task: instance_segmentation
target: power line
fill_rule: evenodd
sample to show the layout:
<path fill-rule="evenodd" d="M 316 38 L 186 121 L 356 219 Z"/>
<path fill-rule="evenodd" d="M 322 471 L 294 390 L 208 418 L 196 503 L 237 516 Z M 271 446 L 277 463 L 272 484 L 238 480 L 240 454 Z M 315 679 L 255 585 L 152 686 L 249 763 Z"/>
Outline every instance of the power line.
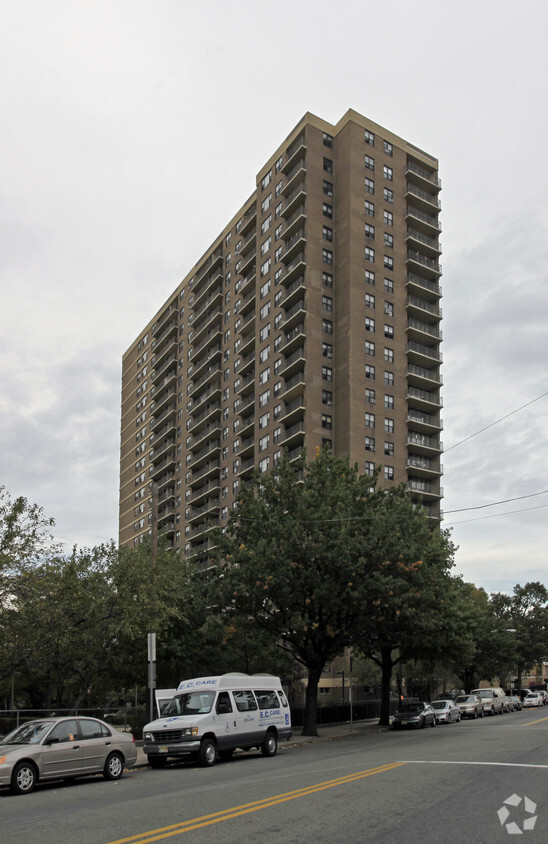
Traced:
<path fill-rule="evenodd" d="M 548 395 L 548 391 L 530 401 L 500 418 L 474 433 L 444 450 L 444 454 L 461 445 L 472 438 L 489 429 L 539 400 Z"/>
<path fill-rule="evenodd" d="M 527 512 L 548 507 L 548 503 L 544 505 L 540 505 L 537 507 L 528 508 L 524 508 L 519 510 L 512 511 L 508 511 L 504 513 L 493 514 L 488 516 L 485 516 L 474 519 L 468 519 L 457 522 L 450 523 L 449 525 L 445 525 L 445 527 L 453 527 L 454 525 L 458 525 L 470 522 L 500 517 L 518 513 Z"/>
<path fill-rule="evenodd" d="M 548 493 L 548 489 L 537 493 L 524 495 L 487 504 L 470 507 L 444 511 L 446 513 L 454 513 L 472 510 L 478 510 L 498 505 L 528 498 L 534 497 Z"/>

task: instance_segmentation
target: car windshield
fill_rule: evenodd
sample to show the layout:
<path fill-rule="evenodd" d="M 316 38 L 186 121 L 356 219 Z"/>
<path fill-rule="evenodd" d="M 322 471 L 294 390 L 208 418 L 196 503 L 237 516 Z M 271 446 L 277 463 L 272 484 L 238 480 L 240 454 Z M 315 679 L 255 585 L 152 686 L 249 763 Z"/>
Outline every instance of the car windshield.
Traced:
<path fill-rule="evenodd" d="M 410 713 L 414 713 L 418 712 L 422 710 L 422 705 L 419 703 L 409 703 L 403 704 L 400 708 L 400 712 Z"/>
<path fill-rule="evenodd" d="M 3 745 L 38 744 L 51 728 L 54 722 L 50 721 L 37 721 L 27 723 L 17 728 L 8 734 L 1 742 Z"/>
<path fill-rule="evenodd" d="M 492 692 L 489 690 L 480 690 L 477 694 L 482 698 L 487 698 L 492 697 Z"/>
<path fill-rule="evenodd" d="M 206 714 L 210 712 L 215 695 L 212 691 L 207 692 L 203 692 L 194 692 L 177 695 L 171 699 L 163 711 L 162 717 L 189 715 Z"/>
<path fill-rule="evenodd" d="M 445 701 L 435 701 L 431 703 L 432 708 L 437 709 L 437 710 L 444 709 L 449 706 L 449 702 Z"/>
<path fill-rule="evenodd" d="M 469 696 L 465 695 L 464 695 L 457 697 L 456 703 L 469 703 L 474 702 L 474 696 L 470 695 Z"/>

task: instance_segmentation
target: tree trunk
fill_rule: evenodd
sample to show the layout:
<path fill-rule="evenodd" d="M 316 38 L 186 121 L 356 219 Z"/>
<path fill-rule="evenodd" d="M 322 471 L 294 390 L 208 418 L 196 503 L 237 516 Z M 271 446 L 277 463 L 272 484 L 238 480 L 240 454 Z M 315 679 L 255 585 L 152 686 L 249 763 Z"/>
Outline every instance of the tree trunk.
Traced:
<path fill-rule="evenodd" d="M 381 683 L 381 703 L 379 725 L 388 726 L 390 723 L 390 690 L 393 665 L 392 656 L 392 649 L 389 647 L 383 647 L 381 650 L 381 668 L 382 672 Z"/>
<path fill-rule="evenodd" d="M 317 704 L 318 686 L 324 665 L 320 667 L 309 668 L 308 673 L 308 680 L 306 690 L 303 729 L 302 736 L 317 736 Z"/>

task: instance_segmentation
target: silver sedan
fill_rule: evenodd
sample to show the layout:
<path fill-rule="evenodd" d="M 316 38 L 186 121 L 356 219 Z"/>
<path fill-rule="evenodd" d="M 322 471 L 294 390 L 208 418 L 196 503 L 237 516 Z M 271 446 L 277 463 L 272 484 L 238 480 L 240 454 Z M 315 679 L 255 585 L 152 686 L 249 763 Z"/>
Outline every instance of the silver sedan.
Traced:
<path fill-rule="evenodd" d="M 430 705 L 434 711 L 438 723 L 450 723 L 453 721 L 459 722 L 461 719 L 461 713 L 459 708 L 453 700 L 438 700 L 431 702 Z"/>
<path fill-rule="evenodd" d="M 45 718 L 25 723 L 0 740 L 0 785 L 9 786 L 15 794 L 31 793 L 37 782 L 54 779 L 66 779 L 89 774 L 102 773 L 106 779 L 117 780 L 122 776 L 124 767 L 135 764 L 137 753 L 133 736 L 128 733 L 121 733 L 99 719 L 82 717 L 66 717 L 62 718 Z"/>

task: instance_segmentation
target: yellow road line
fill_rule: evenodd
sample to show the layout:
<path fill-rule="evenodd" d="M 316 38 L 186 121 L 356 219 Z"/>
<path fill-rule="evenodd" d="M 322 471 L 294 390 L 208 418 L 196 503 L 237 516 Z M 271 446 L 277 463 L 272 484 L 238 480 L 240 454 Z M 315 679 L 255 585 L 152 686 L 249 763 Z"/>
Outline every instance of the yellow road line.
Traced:
<path fill-rule="evenodd" d="M 136 835 L 110 842 L 108 844 L 146 844 L 220 822 L 283 803 L 295 799 L 311 795 L 320 791 L 353 782 L 372 775 L 388 771 L 406 764 L 405 762 L 394 762 L 371 769 L 313 785 L 235 807 L 146 832 Z"/>
<path fill-rule="evenodd" d="M 527 722 L 524 726 L 528 726 L 540 723 L 548 720 L 548 716 L 546 716 L 544 717 L 539 719 L 531 722 Z"/>

